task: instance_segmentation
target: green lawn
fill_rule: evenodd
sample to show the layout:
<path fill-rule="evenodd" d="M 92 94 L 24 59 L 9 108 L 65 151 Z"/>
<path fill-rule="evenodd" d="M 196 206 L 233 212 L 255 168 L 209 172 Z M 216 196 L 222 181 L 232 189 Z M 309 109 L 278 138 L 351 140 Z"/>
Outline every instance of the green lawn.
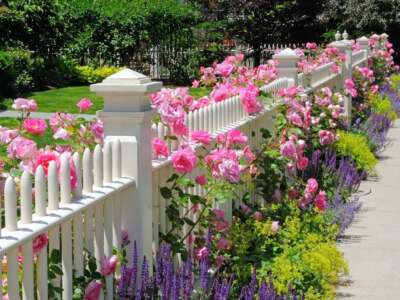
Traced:
<path fill-rule="evenodd" d="M 101 110 L 103 107 L 103 99 L 99 97 L 94 93 L 89 91 L 89 86 L 74 86 L 72 87 L 68 87 L 48 90 L 42 91 L 33 92 L 23 96 L 27 98 L 32 99 L 37 101 L 40 112 L 57 112 L 55 111 L 74 113 L 79 113 L 79 109 L 76 107 L 76 103 L 83 98 L 88 98 L 92 100 L 93 104 L 92 108 L 84 113 L 91 114 L 95 114 L 96 110 Z M 12 102 L 11 98 L 4 101 L 7 109 L 11 109 Z"/>
<path fill-rule="evenodd" d="M 83 98 L 88 98 L 92 100 L 93 104 L 92 108 L 84 113 L 90 114 L 94 114 L 103 108 L 103 99 L 92 92 L 90 92 L 88 86 L 73 86 L 71 87 L 67 87 L 42 91 L 37 91 L 24 95 L 25 98 L 33 99 L 36 100 L 40 112 L 54 112 L 58 111 L 60 112 L 79 113 L 76 103 Z M 190 88 L 190 94 L 197 99 L 203 96 L 207 95 L 211 92 L 211 88 L 207 87 L 200 87 L 198 88 Z M 3 104 L 5 105 L 4 109 L 12 109 L 12 99 L 6 99 Z"/>

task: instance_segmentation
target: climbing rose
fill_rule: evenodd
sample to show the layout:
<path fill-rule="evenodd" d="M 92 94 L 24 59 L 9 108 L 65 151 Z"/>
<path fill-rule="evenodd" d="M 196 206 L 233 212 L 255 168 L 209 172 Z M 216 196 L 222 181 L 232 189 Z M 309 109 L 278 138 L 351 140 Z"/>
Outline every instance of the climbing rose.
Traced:
<path fill-rule="evenodd" d="M 211 210 L 213 211 L 213 212 L 216 217 L 221 218 L 225 218 L 225 212 L 222 210 L 218 208 L 215 208 Z"/>
<path fill-rule="evenodd" d="M 210 134 L 206 131 L 202 130 L 197 130 L 199 131 L 193 131 L 191 134 L 191 138 L 196 142 L 200 143 L 204 145 L 210 145 L 212 138 Z"/>
<path fill-rule="evenodd" d="M 155 156 L 160 157 L 160 156 L 164 157 L 168 157 L 169 153 L 167 143 L 163 140 L 157 137 L 153 139 L 152 144 L 152 149 Z"/>
<path fill-rule="evenodd" d="M 229 159 L 224 159 L 218 166 L 219 172 L 225 179 L 232 183 L 238 183 L 240 180 L 241 169 L 238 161 Z"/>
<path fill-rule="evenodd" d="M 12 140 L 18 136 L 19 132 L 18 130 L 12 130 L 6 127 L 4 127 L 0 126 L 0 143 L 3 144 L 7 144 L 11 142 Z"/>
<path fill-rule="evenodd" d="M 173 133 L 178 136 L 182 136 L 187 135 L 188 131 L 188 129 L 185 124 L 184 121 L 180 120 L 177 121 L 171 124 Z"/>
<path fill-rule="evenodd" d="M 246 87 L 244 87 L 240 89 L 240 100 L 246 112 L 250 114 L 254 114 L 260 112 L 262 108 L 261 104 L 257 99 L 259 92 L 258 88 L 254 84 L 250 84 Z"/>
<path fill-rule="evenodd" d="M 234 144 L 238 144 L 242 145 L 246 144 L 248 139 L 246 138 L 248 137 L 243 134 L 242 134 L 240 130 L 231 130 L 227 133 L 226 138 L 227 146 L 228 148 L 234 145 Z"/>
<path fill-rule="evenodd" d="M 258 211 L 256 211 L 253 216 L 256 221 L 262 221 L 262 213 Z"/>
<path fill-rule="evenodd" d="M 295 144 L 291 141 L 286 141 L 285 143 L 280 146 L 280 151 L 283 156 L 289 158 L 295 158 L 296 156 L 296 148 Z"/>
<path fill-rule="evenodd" d="M 102 284 L 100 281 L 94 280 L 88 284 L 88 285 L 85 290 L 84 300 L 98 300 L 100 296 L 100 293 L 102 288 Z"/>
<path fill-rule="evenodd" d="M 317 45 L 318 44 L 314 43 L 307 42 L 306 44 L 306 48 L 310 50 L 315 50 L 317 49 Z"/>
<path fill-rule="evenodd" d="M 103 124 L 100 120 L 96 119 L 96 121 L 91 124 L 90 129 L 96 140 L 96 142 L 100 143 L 103 141 L 104 135 L 104 128 Z"/>
<path fill-rule="evenodd" d="M 175 170 L 180 173 L 187 173 L 191 172 L 196 165 L 197 163 L 197 157 L 193 150 L 191 148 L 187 147 L 186 148 L 180 149 L 172 154 L 172 163 Z"/>
<path fill-rule="evenodd" d="M 224 77 L 228 77 L 233 71 L 234 69 L 234 65 L 231 64 L 226 62 L 222 62 L 222 63 L 216 65 L 215 72 L 215 74 L 220 75 Z"/>
<path fill-rule="evenodd" d="M 47 246 L 48 242 L 48 239 L 46 234 L 43 233 L 39 235 L 33 240 L 33 252 L 34 254 L 38 254 L 43 248 Z"/>
<path fill-rule="evenodd" d="M 305 170 L 307 168 L 309 161 L 307 157 L 302 157 L 297 163 L 297 168 L 300 170 Z"/>
<path fill-rule="evenodd" d="M 114 255 L 110 257 L 103 257 L 101 261 L 101 265 L 100 272 L 102 275 L 107 276 L 115 272 L 116 267 L 118 262 L 118 257 L 115 255 Z"/>
<path fill-rule="evenodd" d="M 24 129 L 30 133 L 34 135 L 42 136 L 47 128 L 47 125 L 45 120 L 41 119 L 29 119 L 29 118 L 24 120 L 23 125 Z"/>
<path fill-rule="evenodd" d="M 207 182 L 207 177 L 204 175 L 200 175 L 195 178 L 195 182 L 200 185 L 205 185 Z"/>
<path fill-rule="evenodd" d="M 225 250 L 229 249 L 230 244 L 229 241 L 222 237 L 218 240 L 217 245 L 218 250 Z"/>
<path fill-rule="evenodd" d="M 91 100 L 87 98 L 85 98 L 81 99 L 77 104 L 78 109 L 79 107 L 80 112 L 83 112 L 89 110 L 92 106 L 93 104 Z"/>
<path fill-rule="evenodd" d="M 56 139 L 60 139 L 66 141 L 70 139 L 70 133 L 65 129 L 61 127 L 59 128 L 58 128 L 56 132 L 53 134 L 53 138 Z"/>
<path fill-rule="evenodd" d="M 314 202 L 315 200 L 315 206 L 318 211 L 322 212 L 326 210 L 327 204 L 326 197 L 326 193 L 324 191 L 320 191 L 317 196 L 316 195 Z"/>
<path fill-rule="evenodd" d="M 32 112 L 37 110 L 37 103 L 32 99 L 19 98 L 15 99 L 13 104 L 12 107 L 13 109 L 17 110 L 21 110 L 25 111 Z"/>

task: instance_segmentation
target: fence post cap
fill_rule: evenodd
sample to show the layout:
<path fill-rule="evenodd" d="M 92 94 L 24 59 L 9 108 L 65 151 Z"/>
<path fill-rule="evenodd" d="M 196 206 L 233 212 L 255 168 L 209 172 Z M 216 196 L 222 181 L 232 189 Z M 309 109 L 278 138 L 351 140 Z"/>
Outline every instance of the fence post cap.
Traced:
<path fill-rule="evenodd" d="M 335 37 L 335 40 L 338 41 L 341 39 L 341 35 L 339 31 L 337 31 L 334 37 Z"/>
<path fill-rule="evenodd" d="M 300 59 L 300 56 L 293 50 L 289 48 L 287 48 L 278 53 L 273 55 L 273 59 L 277 59 L 279 60 L 283 59 L 285 60 L 296 59 Z"/>
<path fill-rule="evenodd" d="M 363 36 L 357 39 L 358 42 L 367 42 L 368 44 L 369 39 L 367 37 Z"/>
<path fill-rule="evenodd" d="M 335 41 L 331 43 L 327 46 L 332 47 L 333 47 L 337 48 L 342 51 L 349 50 L 351 50 L 353 41 L 343 40 L 341 41 Z"/>
<path fill-rule="evenodd" d="M 116 93 L 120 92 L 124 93 L 129 92 L 146 93 L 144 94 L 155 92 L 160 90 L 162 86 L 162 82 L 153 81 L 148 77 L 138 72 L 132 70 L 128 68 L 122 70 L 105 78 L 102 82 L 90 85 L 90 90 L 96 92 L 111 92 Z"/>

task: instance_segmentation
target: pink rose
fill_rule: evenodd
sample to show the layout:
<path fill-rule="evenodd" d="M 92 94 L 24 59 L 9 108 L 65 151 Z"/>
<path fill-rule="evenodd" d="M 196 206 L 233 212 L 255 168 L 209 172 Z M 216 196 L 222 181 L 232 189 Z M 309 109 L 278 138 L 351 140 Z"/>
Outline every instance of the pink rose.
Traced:
<path fill-rule="evenodd" d="M 35 142 L 33 141 L 20 136 L 18 136 L 8 145 L 7 152 L 10 158 L 15 158 L 23 160 L 27 160 L 31 159 L 35 157 L 37 151 L 37 147 Z"/>
<path fill-rule="evenodd" d="M 297 168 L 300 170 L 305 170 L 307 168 L 309 161 L 307 157 L 302 157 L 297 163 Z"/>
<path fill-rule="evenodd" d="M 34 169 L 35 170 L 36 170 L 38 166 L 42 166 L 43 169 L 47 177 L 48 173 L 48 168 L 51 161 L 57 161 L 59 157 L 59 155 L 56 151 L 48 150 L 42 150 L 37 153 Z"/>
<path fill-rule="evenodd" d="M 56 132 L 53 134 L 53 138 L 56 139 L 60 139 L 66 141 L 68 141 L 69 140 L 71 136 L 69 132 L 65 129 L 61 127 L 59 128 L 58 128 Z"/>
<path fill-rule="evenodd" d="M 87 98 L 85 98 L 81 99 L 77 104 L 78 109 L 79 107 L 80 112 L 84 112 L 90 109 L 93 105 L 92 101 L 91 100 Z"/>
<path fill-rule="evenodd" d="M 324 191 L 320 191 L 316 197 L 315 198 L 314 203 L 317 210 L 321 212 L 325 211 L 327 207 L 326 194 Z"/>
<path fill-rule="evenodd" d="M 303 121 L 299 114 L 298 114 L 295 112 L 290 112 L 287 116 L 287 117 L 292 124 L 296 126 L 301 127 L 303 126 Z"/>
<path fill-rule="evenodd" d="M 47 246 L 48 242 L 48 238 L 46 234 L 42 233 L 35 237 L 33 241 L 33 251 L 34 255 L 38 254 L 39 252 Z"/>
<path fill-rule="evenodd" d="M 104 128 L 103 123 L 99 120 L 97 119 L 91 124 L 90 129 L 91 131 L 94 136 L 97 143 L 101 143 L 103 141 L 104 137 Z"/>
<path fill-rule="evenodd" d="M 4 127 L 0 126 L 0 143 L 3 144 L 7 144 L 11 142 L 12 140 L 18 136 L 19 132 L 18 130 L 12 130 L 6 127 Z"/>
<path fill-rule="evenodd" d="M 123 229 L 121 233 L 121 244 L 123 247 L 129 244 L 130 242 L 129 235 L 127 230 Z"/>
<path fill-rule="evenodd" d="M 223 62 L 224 63 L 217 64 L 215 68 L 215 74 L 220 75 L 224 77 L 228 77 L 233 71 L 235 66 L 229 63 Z"/>
<path fill-rule="evenodd" d="M 163 157 L 168 157 L 169 155 L 168 147 L 167 143 L 163 140 L 157 137 L 152 140 L 152 149 L 155 156 L 158 157 L 162 156 Z"/>
<path fill-rule="evenodd" d="M 225 212 L 223 210 L 216 208 L 215 208 L 211 210 L 213 211 L 213 212 L 216 217 L 221 218 L 225 218 Z"/>
<path fill-rule="evenodd" d="M 238 183 L 240 180 L 241 169 L 238 161 L 229 159 L 224 159 L 218 166 L 219 172 L 222 176 L 224 178 L 227 180 L 232 183 Z"/>
<path fill-rule="evenodd" d="M 98 300 L 100 296 L 100 294 L 102 287 L 103 286 L 101 282 L 96 280 L 92 280 L 85 289 L 84 300 Z"/>
<path fill-rule="evenodd" d="M 42 136 L 47 128 L 47 125 L 45 120 L 41 119 L 29 119 L 29 118 L 24 120 L 23 125 L 24 129 L 30 133 L 34 135 Z"/>
<path fill-rule="evenodd" d="M 327 145 L 329 145 L 335 142 L 335 138 L 336 138 L 334 134 L 330 131 L 326 130 L 321 130 L 319 133 L 319 137 L 320 143 L 322 146 Z"/>
<path fill-rule="evenodd" d="M 243 145 L 247 143 L 248 137 L 243 134 L 242 134 L 240 130 L 236 130 L 235 129 L 228 131 L 228 132 L 226 136 L 227 147 L 229 148 L 235 144 L 238 144 Z"/>
<path fill-rule="evenodd" d="M 248 87 L 242 88 L 240 90 L 240 100 L 246 112 L 250 114 L 254 114 L 259 112 L 262 110 L 262 106 L 260 102 L 256 99 L 259 93 L 258 87 L 253 84 L 250 84 L 246 86 Z"/>
<path fill-rule="evenodd" d="M 314 43 L 307 42 L 306 44 L 306 48 L 310 50 L 315 50 L 317 49 L 317 45 L 318 44 Z"/>
<path fill-rule="evenodd" d="M 250 146 L 248 144 L 243 150 L 243 154 L 245 158 L 248 163 L 252 163 L 256 158 L 256 157 L 252 151 L 251 150 Z"/>
<path fill-rule="evenodd" d="M 195 88 L 199 87 L 200 83 L 198 80 L 193 80 L 192 85 L 193 88 Z"/>
<path fill-rule="evenodd" d="M 180 149 L 172 154 L 172 164 L 175 170 L 180 173 L 188 173 L 192 171 L 196 165 L 197 163 L 197 157 L 193 150 L 191 148 L 187 147 L 186 148 Z"/>
<path fill-rule="evenodd" d="M 206 184 L 207 182 L 207 177 L 204 175 L 200 175 L 196 177 L 195 180 L 196 183 L 202 186 Z"/>
<path fill-rule="evenodd" d="M 184 120 L 179 120 L 171 124 L 171 128 L 173 133 L 178 136 L 182 136 L 187 135 L 188 131 L 188 129 L 183 121 Z"/>
<path fill-rule="evenodd" d="M 313 193 L 317 192 L 318 188 L 318 183 L 316 179 L 312 178 L 311 178 L 307 180 L 306 188 L 306 192 Z"/>
<path fill-rule="evenodd" d="M 110 275 L 115 272 L 116 267 L 118 262 L 118 257 L 115 255 L 114 255 L 110 257 L 103 257 L 101 260 L 101 264 L 100 273 L 104 276 L 106 276 Z"/>
<path fill-rule="evenodd" d="M 34 99 L 16 98 L 13 103 L 12 108 L 16 110 L 20 110 L 30 112 L 32 112 L 37 110 L 37 104 Z"/>
<path fill-rule="evenodd" d="M 286 141 L 285 143 L 280 146 L 280 151 L 283 157 L 291 158 L 295 159 L 297 154 L 296 151 L 296 145 L 291 141 Z"/>
<path fill-rule="evenodd" d="M 210 145 L 212 138 L 210 134 L 206 131 L 202 130 L 197 130 L 199 131 L 193 131 L 191 134 L 191 138 L 196 142 L 200 143 L 204 145 Z"/>

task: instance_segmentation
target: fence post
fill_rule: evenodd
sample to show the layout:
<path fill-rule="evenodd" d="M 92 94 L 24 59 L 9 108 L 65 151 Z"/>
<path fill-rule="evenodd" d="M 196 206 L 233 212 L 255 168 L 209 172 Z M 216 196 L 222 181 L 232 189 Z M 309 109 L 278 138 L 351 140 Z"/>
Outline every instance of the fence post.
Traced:
<path fill-rule="evenodd" d="M 365 54 L 365 57 L 368 58 L 369 54 L 370 47 L 369 44 L 369 39 L 364 36 L 359 38 L 358 37 L 357 41 L 359 44 L 361 50 L 364 50 Z"/>
<path fill-rule="evenodd" d="M 104 107 L 102 111 L 98 111 L 97 115 L 104 124 L 105 137 L 109 140 L 118 137 L 121 142 L 121 170 L 122 176 L 131 176 L 136 178 L 136 188 L 126 190 L 123 194 L 121 204 L 122 214 L 121 218 L 122 228 L 127 230 L 132 243 L 136 240 L 139 256 L 145 255 L 151 262 L 152 240 L 152 171 L 151 142 L 151 121 L 154 113 L 152 109 L 148 98 L 149 94 L 159 91 L 162 86 L 162 82 L 153 82 L 146 76 L 129 69 L 124 69 L 119 72 L 108 77 L 100 83 L 91 85 L 90 89 L 104 98 Z"/>
<path fill-rule="evenodd" d="M 345 81 L 348 79 L 352 79 L 352 66 L 353 62 L 352 55 L 352 47 L 353 41 L 344 39 L 344 40 L 332 42 L 329 46 L 337 48 L 343 53 L 345 54 L 346 60 L 345 62 L 342 66 L 342 87 L 344 90 L 345 86 Z M 351 96 L 347 95 L 343 98 L 345 98 L 344 109 L 345 107 L 345 116 L 346 120 L 349 122 L 350 125 L 351 119 L 352 101 Z M 347 34 L 343 36 L 347 36 Z"/>
<path fill-rule="evenodd" d="M 298 69 L 297 64 L 300 59 L 300 56 L 296 54 L 296 52 L 289 48 L 286 48 L 286 49 L 282 51 L 277 54 L 273 55 L 273 59 L 277 60 L 278 62 L 278 67 L 277 65 L 278 72 L 278 76 L 281 78 L 287 78 L 292 82 L 289 82 L 289 86 L 297 86 L 298 84 Z"/>

